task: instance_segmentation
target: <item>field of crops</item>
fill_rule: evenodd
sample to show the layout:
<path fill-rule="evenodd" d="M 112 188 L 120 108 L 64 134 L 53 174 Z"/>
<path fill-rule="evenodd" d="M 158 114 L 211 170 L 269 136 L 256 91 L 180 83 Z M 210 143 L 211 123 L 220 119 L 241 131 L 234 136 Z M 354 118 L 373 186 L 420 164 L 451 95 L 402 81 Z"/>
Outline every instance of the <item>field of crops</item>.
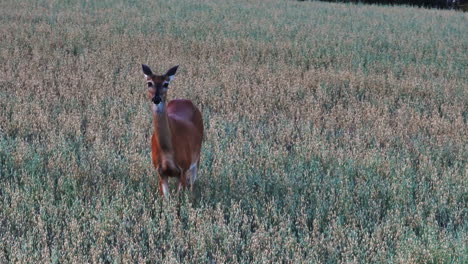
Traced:
<path fill-rule="evenodd" d="M 215 1 L 211 0 L 126 1 L 122 0 L 84 1 L 24 1 L 2 0 L 0 4 L 0 263 L 382 263 L 467 263 L 468 179 L 468 14 L 460 12 L 410 8 L 270 0 Z M 150 138 L 153 130 L 146 84 L 141 69 L 142 62 L 161 74 L 174 65 L 181 65 L 169 92 L 169 98 L 190 98 L 202 111 L 206 133 L 195 193 L 174 194 L 165 202 L 157 192 L 157 177 L 151 162 Z"/>

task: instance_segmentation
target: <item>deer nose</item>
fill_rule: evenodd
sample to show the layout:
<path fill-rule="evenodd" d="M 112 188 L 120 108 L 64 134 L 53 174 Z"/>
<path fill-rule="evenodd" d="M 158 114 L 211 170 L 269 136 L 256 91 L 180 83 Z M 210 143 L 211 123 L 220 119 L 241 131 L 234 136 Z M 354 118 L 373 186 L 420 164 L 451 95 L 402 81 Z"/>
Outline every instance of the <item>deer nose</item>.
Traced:
<path fill-rule="evenodd" d="M 152 100 L 155 105 L 156 103 L 156 105 L 160 103 L 162 101 L 160 96 L 155 95 Z"/>

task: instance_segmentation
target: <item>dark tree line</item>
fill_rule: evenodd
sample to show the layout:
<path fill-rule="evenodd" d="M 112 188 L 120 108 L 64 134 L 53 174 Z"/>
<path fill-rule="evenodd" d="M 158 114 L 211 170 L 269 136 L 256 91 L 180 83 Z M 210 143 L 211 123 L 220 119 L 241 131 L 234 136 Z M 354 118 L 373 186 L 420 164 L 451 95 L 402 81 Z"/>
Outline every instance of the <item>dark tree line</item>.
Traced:
<path fill-rule="evenodd" d="M 360 3 L 377 4 L 400 5 L 409 5 L 421 7 L 441 8 L 445 8 L 452 9 L 457 8 L 464 4 L 467 4 L 468 0 L 321 0 L 319 1 L 338 2 L 342 2 L 347 3 L 345 2 Z"/>

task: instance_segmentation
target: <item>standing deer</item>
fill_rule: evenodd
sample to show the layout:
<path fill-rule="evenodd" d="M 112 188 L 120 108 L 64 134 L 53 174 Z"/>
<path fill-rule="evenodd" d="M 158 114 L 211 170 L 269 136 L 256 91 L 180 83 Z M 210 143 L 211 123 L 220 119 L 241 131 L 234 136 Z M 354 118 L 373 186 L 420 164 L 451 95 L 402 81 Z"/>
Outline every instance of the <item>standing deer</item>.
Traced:
<path fill-rule="evenodd" d="M 166 103 L 168 87 L 170 83 L 174 78 L 178 65 L 170 69 L 163 75 L 155 75 L 148 66 L 143 64 L 142 68 L 145 75 L 148 87 L 148 95 L 151 102 L 151 108 L 153 119 L 154 130 L 151 141 L 152 145 L 152 161 L 159 177 L 159 193 L 167 198 L 169 194 L 168 177 L 178 177 L 178 191 L 185 189 L 188 183 L 192 191 L 197 174 L 200 159 L 200 155 L 203 136 L 203 122 L 201 113 L 197 107 L 189 100 L 181 99 L 176 99 Z"/>

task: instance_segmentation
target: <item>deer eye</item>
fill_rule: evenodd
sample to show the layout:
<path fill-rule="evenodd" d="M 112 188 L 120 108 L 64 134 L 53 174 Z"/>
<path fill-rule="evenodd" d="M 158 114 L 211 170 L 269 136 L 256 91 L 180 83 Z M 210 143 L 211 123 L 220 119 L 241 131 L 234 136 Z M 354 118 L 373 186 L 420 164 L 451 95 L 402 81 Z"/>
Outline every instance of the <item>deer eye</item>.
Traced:
<path fill-rule="evenodd" d="M 152 87 L 154 85 L 150 82 L 147 83 L 148 87 Z"/>
<path fill-rule="evenodd" d="M 165 88 L 167 88 L 169 84 L 170 83 L 164 83 L 163 86 Z"/>

